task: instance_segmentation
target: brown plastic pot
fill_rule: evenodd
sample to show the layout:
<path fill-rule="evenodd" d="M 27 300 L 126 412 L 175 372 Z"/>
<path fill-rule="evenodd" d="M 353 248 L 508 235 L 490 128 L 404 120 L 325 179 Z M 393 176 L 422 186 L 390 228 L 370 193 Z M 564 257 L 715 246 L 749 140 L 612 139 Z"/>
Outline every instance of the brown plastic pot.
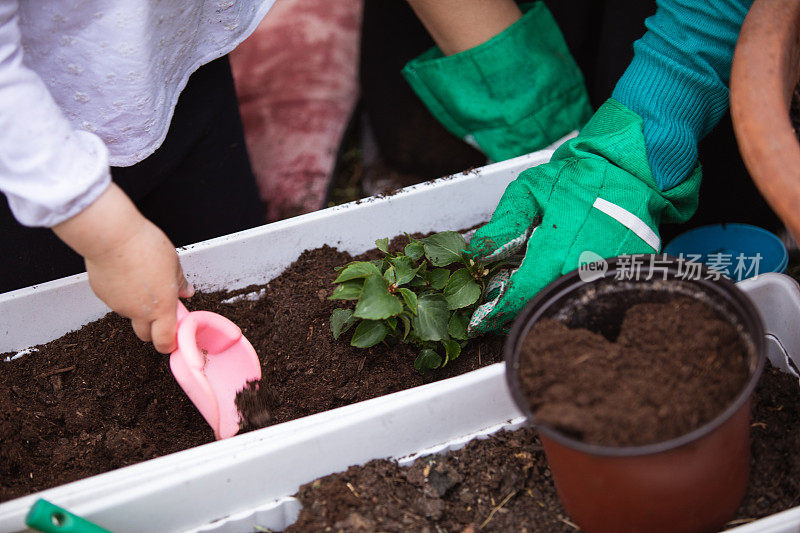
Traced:
<path fill-rule="evenodd" d="M 582 282 L 577 271 L 557 279 L 534 298 L 517 319 L 505 344 L 506 376 L 515 403 L 535 426 L 541 438 L 557 491 L 565 509 L 575 523 L 588 533 L 657 532 L 717 532 L 735 513 L 743 498 L 749 475 L 749 437 L 751 397 L 764 366 L 764 330 L 760 317 L 749 299 L 728 280 L 682 279 L 676 259 L 665 268 L 667 280 L 661 279 L 664 269 L 660 268 L 652 280 L 645 280 L 651 270 L 643 265 L 639 280 L 617 281 L 614 274 L 621 268 L 619 258 L 608 261 L 609 269 L 605 276 L 588 282 Z M 714 419 L 690 433 L 664 442 L 634 447 L 616 447 L 587 444 L 535 421 L 519 382 L 519 348 L 533 325 L 544 316 L 558 320 L 572 327 L 584 327 L 614 339 L 618 333 L 625 310 L 635 303 L 665 301 L 676 294 L 700 299 L 737 327 L 748 350 L 750 375 L 744 387 L 732 403 Z"/>
<path fill-rule="evenodd" d="M 800 237 L 800 147 L 789 117 L 792 95 L 800 74 L 800 2 L 796 0 L 755 0 L 743 24 L 737 44 L 731 74 L 731 114 L 738 145 L 747 169 L 759 190 L 796 239 Z"/>

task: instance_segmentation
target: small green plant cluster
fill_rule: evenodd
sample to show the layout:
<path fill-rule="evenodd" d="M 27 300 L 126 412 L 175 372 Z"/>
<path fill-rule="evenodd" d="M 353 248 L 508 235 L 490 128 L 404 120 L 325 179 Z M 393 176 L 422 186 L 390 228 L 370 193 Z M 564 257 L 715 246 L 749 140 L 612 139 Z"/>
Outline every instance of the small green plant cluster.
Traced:
<path fill-rule="evenodd" d="M 441 232 L 419 240 L 408 235 L 409 241 L 402 253 L 389 253 L 389 239 L 380 239 L 375 243 L 385 257 L 377 260 L 353 262 L 337 269 L 336 287 L 330 299 L 356 301 L 354 309 L 335 309 L 331 317 L 331 329 L 336 339 L 355 326 L 351 341 L 352 347 L 367 348 L 382 342 L 390 344 L 402 342 L 415 344 L 421 350 L 413 365 L 420 373 L 441 367 L 458 357 L 467 340 L 467 325 L 485 287 L 485 281 L 494 270 L 475 263 L 465 255 L 466 241 L 458 232 Z"/>

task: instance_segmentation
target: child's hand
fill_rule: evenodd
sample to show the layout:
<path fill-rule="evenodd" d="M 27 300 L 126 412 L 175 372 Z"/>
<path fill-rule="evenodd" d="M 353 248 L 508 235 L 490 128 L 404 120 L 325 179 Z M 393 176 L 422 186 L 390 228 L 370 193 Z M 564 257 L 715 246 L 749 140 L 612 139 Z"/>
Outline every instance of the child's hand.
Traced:
<path fill-rule="evenodd" d="M 161 230 L 140 214 L 128 197 L 116 185 L 112 184 L 97 200 L 77 215 L 54 227 L 54 232 L 67 244 L 84 257 L 91 287 L 97 296 L 116 312 L 131 319 L 136 336 L 145 341 L 151 341 L 159 352 L 168 353 L 176 349 L 176 313 L 178 297 L 190 297 L 195 291 L 184 277 L 174 246 Z"/>

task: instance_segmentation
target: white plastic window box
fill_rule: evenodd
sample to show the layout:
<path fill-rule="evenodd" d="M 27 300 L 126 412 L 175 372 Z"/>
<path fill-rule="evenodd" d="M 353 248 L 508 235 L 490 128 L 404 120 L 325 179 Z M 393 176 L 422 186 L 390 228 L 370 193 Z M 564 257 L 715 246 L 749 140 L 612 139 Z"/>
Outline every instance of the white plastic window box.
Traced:
<path fill-rule="evenodd" d="M 454 449 L 474 438 L 505 428 L 516 428 L 523 422 L 506 389 L 502 362 L 456 377 L 288 422 L 81 480 L 0 504 L 0 533 L 24 530 L 24 516 L 35 500 L 43 497 L 116 532 L 251 531 L 255 525 L 277 530 L 295 519 L 300 506 L 291 496 L 303 483 L 377 458 L 394 457 L 406 463 L 421 455 Z M 232 289 L 269 281 L 285 269 L 303 250 L 329 244 L 354 254 L 373 248 L 375 239 L 404 232 L 458 230 L 488 219 L 505 187 L 522 169 L 547 161 L 553 151 L 546 150 L 459 175 L 408 188 L 394 196 L 341 206 L 187 247 L 180 256 L 191 281 L 205 290 Z M 18 351 L 53 339 L 104 315 L 108 310 L 92 296 L 84 274 L 0 295 L 0 351 Z M 790 319 L 800 315 L 800 290 L 792 279 L 775 273 L 739 284 L 755 301 L 767 324 L 770 360 L 785 371 L 793 372 L 792 356 L 800 355 L 800 337 Z M 740 533 L 797 531 L 800 526 L 800 507 L 736 529 Z"/>
<path fill-rule="evenodd" d="M 192 245 L 179 250 L 184 271 L 198 290 L 233 290 L 255 284 L 264 284 L 279 275 L 304 251 L 327 244 L 356 255 L 374 247 L 375 239 L 408 233 L 464 229 L 488 220 L 508 183 L 524 169 L 549 161 L 553 147 L 528 155 L 407 188 L 392 196 L 366 199 Z M 121 531 L 181 531 L 264 501 L 255 491 L 249 496 L 227 498 L 223 486 L 233 482 L 233 471 L 228 475 L 231 457 L 248 464 L 246 457 L 255 450 L 259 457 L 263 441 L 280 442 L 285 434 L 303 433 L 306 427 L 336 425 L 337 418 L 382 404 L 382 397 L 194 448 L 56 487 L 0 504 L 0 532 L 24 530 L 24 515 L 38 497 L 46 498 L 88 518 L 115 516 L 109 524 Z M 85 274 L 80 274 L 0 295 L 0 353 L 9 352 L 25 357 L 31 346 L 46 343 L 105 315 L 110 310 L 92 294 Z M 290 486 L 270 480 L 282 495 Z M 464 431 L 458 426 L 446 435 Z"/>

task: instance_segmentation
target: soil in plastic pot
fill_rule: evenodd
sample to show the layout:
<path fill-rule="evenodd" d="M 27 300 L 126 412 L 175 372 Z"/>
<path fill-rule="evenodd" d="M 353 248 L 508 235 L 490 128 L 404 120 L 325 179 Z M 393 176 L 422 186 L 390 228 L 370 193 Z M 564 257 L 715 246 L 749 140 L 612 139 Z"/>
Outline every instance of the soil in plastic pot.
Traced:
<path fill-rule="evenodd" d="M 292 532 L 341 531 L 381 531 L 390 532 L 413 531 L 470 533 L 479 531 L 560 532 L 574 533 L 578 529 L 564 512 L 558 499 L 539 439 L 533 430 L 523 429 L 511 432 L 501 432 L 487 439 L 471 441 L 466 447 L 448 454 L 425 457 L 404 468 L 390 460 L 376 460 L 317 480 L 303 486 L 296 495 L 303 506 L 297 521 L 285 531 Z M 751 471 L 747 493 L 736 517 L 726 527 L 734 527 L 796 506 L 800 500 L 800 398 L 796 379 L 773 368 L 766 368 L 754 396 Z"/>
<path fill-rule="evenodd" d="M 661 442 L 689 433 L 719 415 L 739 394 L 748 378 L 747 351 L 735 327 L 721 318 L 708 306 L 694 299 L 679 296 L 663 303 L 640 303 L 627 309 L 617 339 L 609 340 L 602 335 L 585 329 L 571 329 L 557 321 L 545 319 L 534 324 L 522 344 L 520 355 L 520 384 L 536 421 L 586 443 L 610 446 L 637 446 Z"/>
<path fill-rule="evenodd" d="M 136 338 L 128 322 L 113 313 L 15 360 L 2 362 L 9 354 L 0 354 L 0 502 L 9 499 L 213 441 L 213 433 L 173 379 L 167 358 Z M 380 345 L 366 350 L 349 347 L 349 334 L 334 342 L 329 325 L 330 314 L 341 302 L 326 299 L 333 291 L 334 268 L 353 259 L 349 254 L 325 247 L 304 252 L 285 272 L 263 287 L 252 287 L 231 293 L 198 294 L 185 303 L 190 310 L 203 309 L 220 313 L 239 325 L 258 353 L 267 387 L 259 387 L 259 397 L 242 397 L 241 406 L 257 425 L 279 423 L 453 376 L 502 360 L 502 337 L 487 336 L 470 343 L 459 358 L 442 369 L 421 376 L 412 368 L 417 352 L 407 344 L 390 348 Z M 223 303 L 227 298 L 259 291 L 260 299 Z M 392 242 L 396 252 L 407 242 L 403 237 Z M 358 259 L 376 259 L 381 252 L 367 252 Z"/>

